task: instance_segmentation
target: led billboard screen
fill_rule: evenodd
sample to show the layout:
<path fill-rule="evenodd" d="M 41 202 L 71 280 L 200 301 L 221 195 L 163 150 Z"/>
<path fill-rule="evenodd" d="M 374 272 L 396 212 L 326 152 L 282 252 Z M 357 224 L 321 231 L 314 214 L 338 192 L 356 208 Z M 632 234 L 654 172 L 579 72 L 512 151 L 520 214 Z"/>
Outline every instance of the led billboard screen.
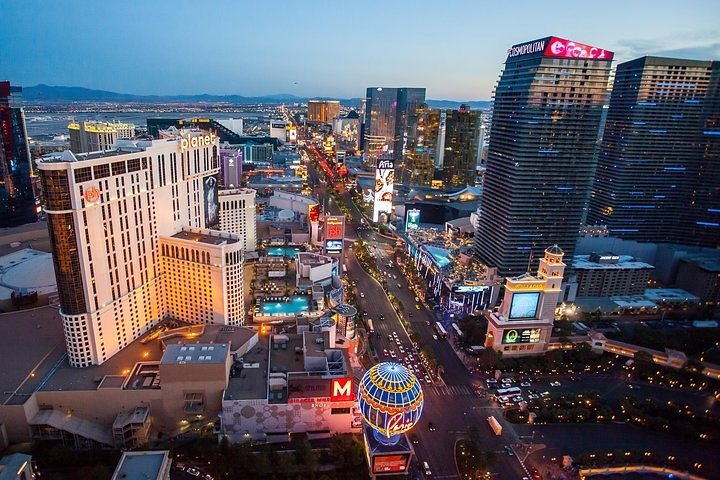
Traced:
<path fill-rule="evenodd" d="M 219 223 L 219 209 L 218 190 L 217 179 L 213 176 L 204 177 L 203 183 L 204 209 L 205 229 L 215 229 Z"/>
<path fill-rule="evenodd" d="M 316 222 L 319 220 L 320 214 L 320 205 L 318 204 L 313 204 L 308 206 L 308 216 L 310 221 L 312 222 Z"/>
<path fill-rule="evenodd" d="M 326 240 L 341 240 L 344 238 L 344 234 L 345 218 L 340 216 L 331 216 L 327 217 L 326 216 L 325 237 Z"/>
<path fill-rule="evenodd" d="M 406 230 L 415 230 L 419 228 L 420 224 L 420 210 L 416 209 L 412 209 L 407 211 L 406 220 Z"/>
<path fill-rule="evenodd" d="M 508 329 L 503 331 L 502 338 L 502 344 L 521 344 L 537 343 L 540 341 L 541 329 L 537 328 L 526 328 L 522 329 Z"/>
<path fill-rule="evenodd" d="M 406 469 L 407 463 L 409 459 L 409 454 L 397 454 L 393 455 L 378 455 L 373 457 L 373 473 L 393 473 L 404 472 Z"/>
<path fill-rule="evenodd" d="M 540 294 L 539 292 L 529 292 L 525 293 L 514 293 L 512 297 L 512 301 L 509 314 L 509 319 L 526 319 L 535 318 L 537 311 L 539 302 Z"/>
<path fill-rule="evenodd" d="M 603 49 L 556 37 L 551 37 L 545 47 L 544 56 L 549 57 L 572 58 L 582 58 L 604 60 L 612 60 L 614 53 Z"/>
<path fill-rule="evenodd" d="M 392 204 L 394 181 L 394 164 L 392 160 L 384 159 L 379 159 L 376 166 L 374 194 L 373 221 L 377 223 L 381 212 L 390 213 L 392 208 Z"/>
<path fill-rule="evenodd" d="M 329 252 L 338 252 L 342 250 L 343 245 L 343 241 L 341 240 L 326 240 L 325 247 L 326 251 Z"/>

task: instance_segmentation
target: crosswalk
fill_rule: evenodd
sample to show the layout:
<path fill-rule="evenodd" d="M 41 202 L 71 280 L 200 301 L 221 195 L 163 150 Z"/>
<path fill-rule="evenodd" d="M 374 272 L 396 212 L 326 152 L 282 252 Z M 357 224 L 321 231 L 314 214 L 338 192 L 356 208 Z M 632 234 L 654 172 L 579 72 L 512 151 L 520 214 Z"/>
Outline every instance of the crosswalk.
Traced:
<path fill-rule="evenodd" d="M 470 386 L 466 385 L 457 385 L 453 386 L 450 385 L 446 386 L 427 386 L 423 387 L 423 391 L 427 394 L 438 396 L 474 396 L 475 394 Z"/>

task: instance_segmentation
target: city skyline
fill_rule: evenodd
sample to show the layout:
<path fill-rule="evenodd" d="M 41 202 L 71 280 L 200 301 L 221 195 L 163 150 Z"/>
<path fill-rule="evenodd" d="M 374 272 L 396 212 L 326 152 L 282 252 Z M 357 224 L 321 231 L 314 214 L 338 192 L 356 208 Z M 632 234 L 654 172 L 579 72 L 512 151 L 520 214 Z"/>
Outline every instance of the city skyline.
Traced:
<path fill-rule="evenodd" d="M 266 15 L 257 7 L 218 2 L 201 11 L 191 4 L 154 3 L 139 9 L 117 9 L 109 4 L 84 2 L 45 4 L 33 1 L 17 3 L 3 2 L 4 17 L 0 20 L 0 40 L 4 46 L 0 66 L 14 85 L 30 86 L 40 84 L 75 86 L 143 95 L 217 94 L 264 95 L 287 93 L 305 97 L 317 96 L 346 98 L 361 97 L 367 85 L 403 85 L 427 87 L 428 98 L 459 100 L 489 100 L 510 46 L 524 40 L 555 35 L 615 51 L 616 64 L 647 54 L 704 60 L 720 57 L 720 16 L 709 1 L 686 2 L 681 11 L 668 2 L 655 3 L 651 10 L 639 5 L 606 1 L 597 21 L 577 22 L 577 11 L 536 10 L 530 2 L 515 3 L 511 12 L 468 2 L 444 5 L 441 11 L 428 2 L 391 4 L 326 4 L 304 3 L 283 5 L 280 14 Z M 376 20 L 378 7 L 384 9 L 383 21 Z M 373 35 L 362 33 L 371 24 Z M 467 22 L 457 31 L 454 26 L 461 21 Z M 601 19 L 612 18 L 612 28 Z M 390 21 L 402 17 L 402 23 Z"/>

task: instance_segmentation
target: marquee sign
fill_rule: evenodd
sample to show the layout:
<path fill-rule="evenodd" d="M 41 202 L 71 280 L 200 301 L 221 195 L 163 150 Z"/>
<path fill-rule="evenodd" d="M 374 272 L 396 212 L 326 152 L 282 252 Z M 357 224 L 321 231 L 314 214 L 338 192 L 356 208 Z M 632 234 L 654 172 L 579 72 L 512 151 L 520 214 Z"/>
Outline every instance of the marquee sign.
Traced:
<path fill-rule="evenodd" d="M 214 145 L 218 137 L 212 132 L 209 134 L 201 135 L 189 137 L 182 137 L 180 141 L 180 149 L 182 153 L 189 149 Z"/>
<path fill-rule="evenodd" d="M 379 159 L 376 166 L 374 196 L 373 221 L 377 223 L 381 212 L 390 213 L 392 208 L 392 204 L 394 183 L 394 164 L 392 160 L 386 159 Z"/>

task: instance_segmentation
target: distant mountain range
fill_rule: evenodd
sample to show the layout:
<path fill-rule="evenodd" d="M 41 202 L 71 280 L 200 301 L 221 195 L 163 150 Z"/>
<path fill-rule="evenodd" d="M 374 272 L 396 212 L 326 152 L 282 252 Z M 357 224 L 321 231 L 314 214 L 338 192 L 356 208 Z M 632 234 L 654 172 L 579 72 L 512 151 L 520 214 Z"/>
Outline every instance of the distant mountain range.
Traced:
<path fill-rule="evenodd" d="M 80 87 L 51 86 L 43 84 L 29 87 L 23 87 L 22 98 L 27 101 L 68 102 L 102 102 L 125 103 L 202 103 L 257 104 L 303 103 L 311 99 L 331 99 L 327 97 L 302 97 L 284 93 L 269 95 L 249 97 L 238 95 L 211 95 L 207 94 L 166 96 L 154 95 L 138 95 L 91 89 Z M 474 109 L 485 109 L 490 107 L 491 101 L 469 101 L 463 102 L 447 100 L 437 100 L 429 99 L 425 102 L 432 108 L 442 108 L 446 109 L 457 108 L 463 103 Z M 348 99 L 338 99 L 344 106 L 358 106 L 361 98 L 350 98 Z"/>

